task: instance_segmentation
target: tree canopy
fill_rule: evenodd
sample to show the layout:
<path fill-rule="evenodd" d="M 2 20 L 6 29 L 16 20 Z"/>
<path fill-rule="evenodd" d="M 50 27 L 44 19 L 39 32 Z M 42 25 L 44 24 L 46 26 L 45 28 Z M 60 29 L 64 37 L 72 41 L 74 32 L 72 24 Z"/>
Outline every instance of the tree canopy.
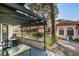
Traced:
<path fill-rule="evenodd" d="M 49 3 L 30 3 L 32 4 L 28 4 L 28 6 L 30 9 L 31 10 L 39 15 L 48 19 L 50 19 L 50 8 L 48 4 Z M 54 4 L 54 12 L 56 18 L 59 12 L 56 4 Z"/>

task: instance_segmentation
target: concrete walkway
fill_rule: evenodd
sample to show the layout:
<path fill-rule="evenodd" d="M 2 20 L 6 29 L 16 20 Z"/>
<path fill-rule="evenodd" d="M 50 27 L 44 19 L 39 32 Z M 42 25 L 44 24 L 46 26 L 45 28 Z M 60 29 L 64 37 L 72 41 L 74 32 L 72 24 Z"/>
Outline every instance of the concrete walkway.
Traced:
<path fill-rule="evenodd" d="M 22 43 L 33 47 L 38 48 L 44 50 L 44 42 L 41 42 L 33 40 L 27 39 L 22 39 L 21 42 Z"/>
<path fill-rule="evenodd" d="M 52 51 L 54 51 L 54 52 L 59 54 L 63 56 L 79 56 L 79 44 L 71 41 L 59 40 L 53 45 L 53 47 Z"/>

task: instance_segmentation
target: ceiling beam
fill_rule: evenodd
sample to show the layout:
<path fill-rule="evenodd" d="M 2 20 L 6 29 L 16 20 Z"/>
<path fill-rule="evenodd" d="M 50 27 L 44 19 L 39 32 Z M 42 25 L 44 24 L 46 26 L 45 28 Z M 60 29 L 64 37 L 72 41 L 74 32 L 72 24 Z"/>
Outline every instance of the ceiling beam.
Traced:
<path fill-rule="evenodd" d="M 40 23 L 35 22 L 33 23 L 27 24 L 23 24 L 23 27 L 34 26 L 39 26 L 46 25 L 46 22 L 38 22 Z"/>

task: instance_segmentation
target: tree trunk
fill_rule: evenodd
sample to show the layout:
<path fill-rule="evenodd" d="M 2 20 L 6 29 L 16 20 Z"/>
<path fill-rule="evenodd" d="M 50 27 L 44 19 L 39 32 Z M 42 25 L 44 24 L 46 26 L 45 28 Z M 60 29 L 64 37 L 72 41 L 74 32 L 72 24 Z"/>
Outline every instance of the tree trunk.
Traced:
<path fill-rule="evenodd" d="M 52 37 L 55 37 L 55 19 L 54 8 L 54 4 L 53 3 L 49 3 L 50 11 L 50 15 L 52 26 L 52 32 L 51 30 Z"/>

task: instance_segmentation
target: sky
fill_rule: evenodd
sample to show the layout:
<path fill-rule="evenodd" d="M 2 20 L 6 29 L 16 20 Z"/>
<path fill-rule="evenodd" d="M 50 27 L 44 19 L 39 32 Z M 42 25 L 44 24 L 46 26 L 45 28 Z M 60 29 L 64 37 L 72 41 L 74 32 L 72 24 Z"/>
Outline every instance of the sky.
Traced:
<path fill-rule="evenodd" d="M 79 3 L 60 3 L 58 4 L 57 5 L 59 10 L 58 19 L 62 19 L 71 20 L 75 20 L 73 21 L 78 20 L 79 20 Z"/>

